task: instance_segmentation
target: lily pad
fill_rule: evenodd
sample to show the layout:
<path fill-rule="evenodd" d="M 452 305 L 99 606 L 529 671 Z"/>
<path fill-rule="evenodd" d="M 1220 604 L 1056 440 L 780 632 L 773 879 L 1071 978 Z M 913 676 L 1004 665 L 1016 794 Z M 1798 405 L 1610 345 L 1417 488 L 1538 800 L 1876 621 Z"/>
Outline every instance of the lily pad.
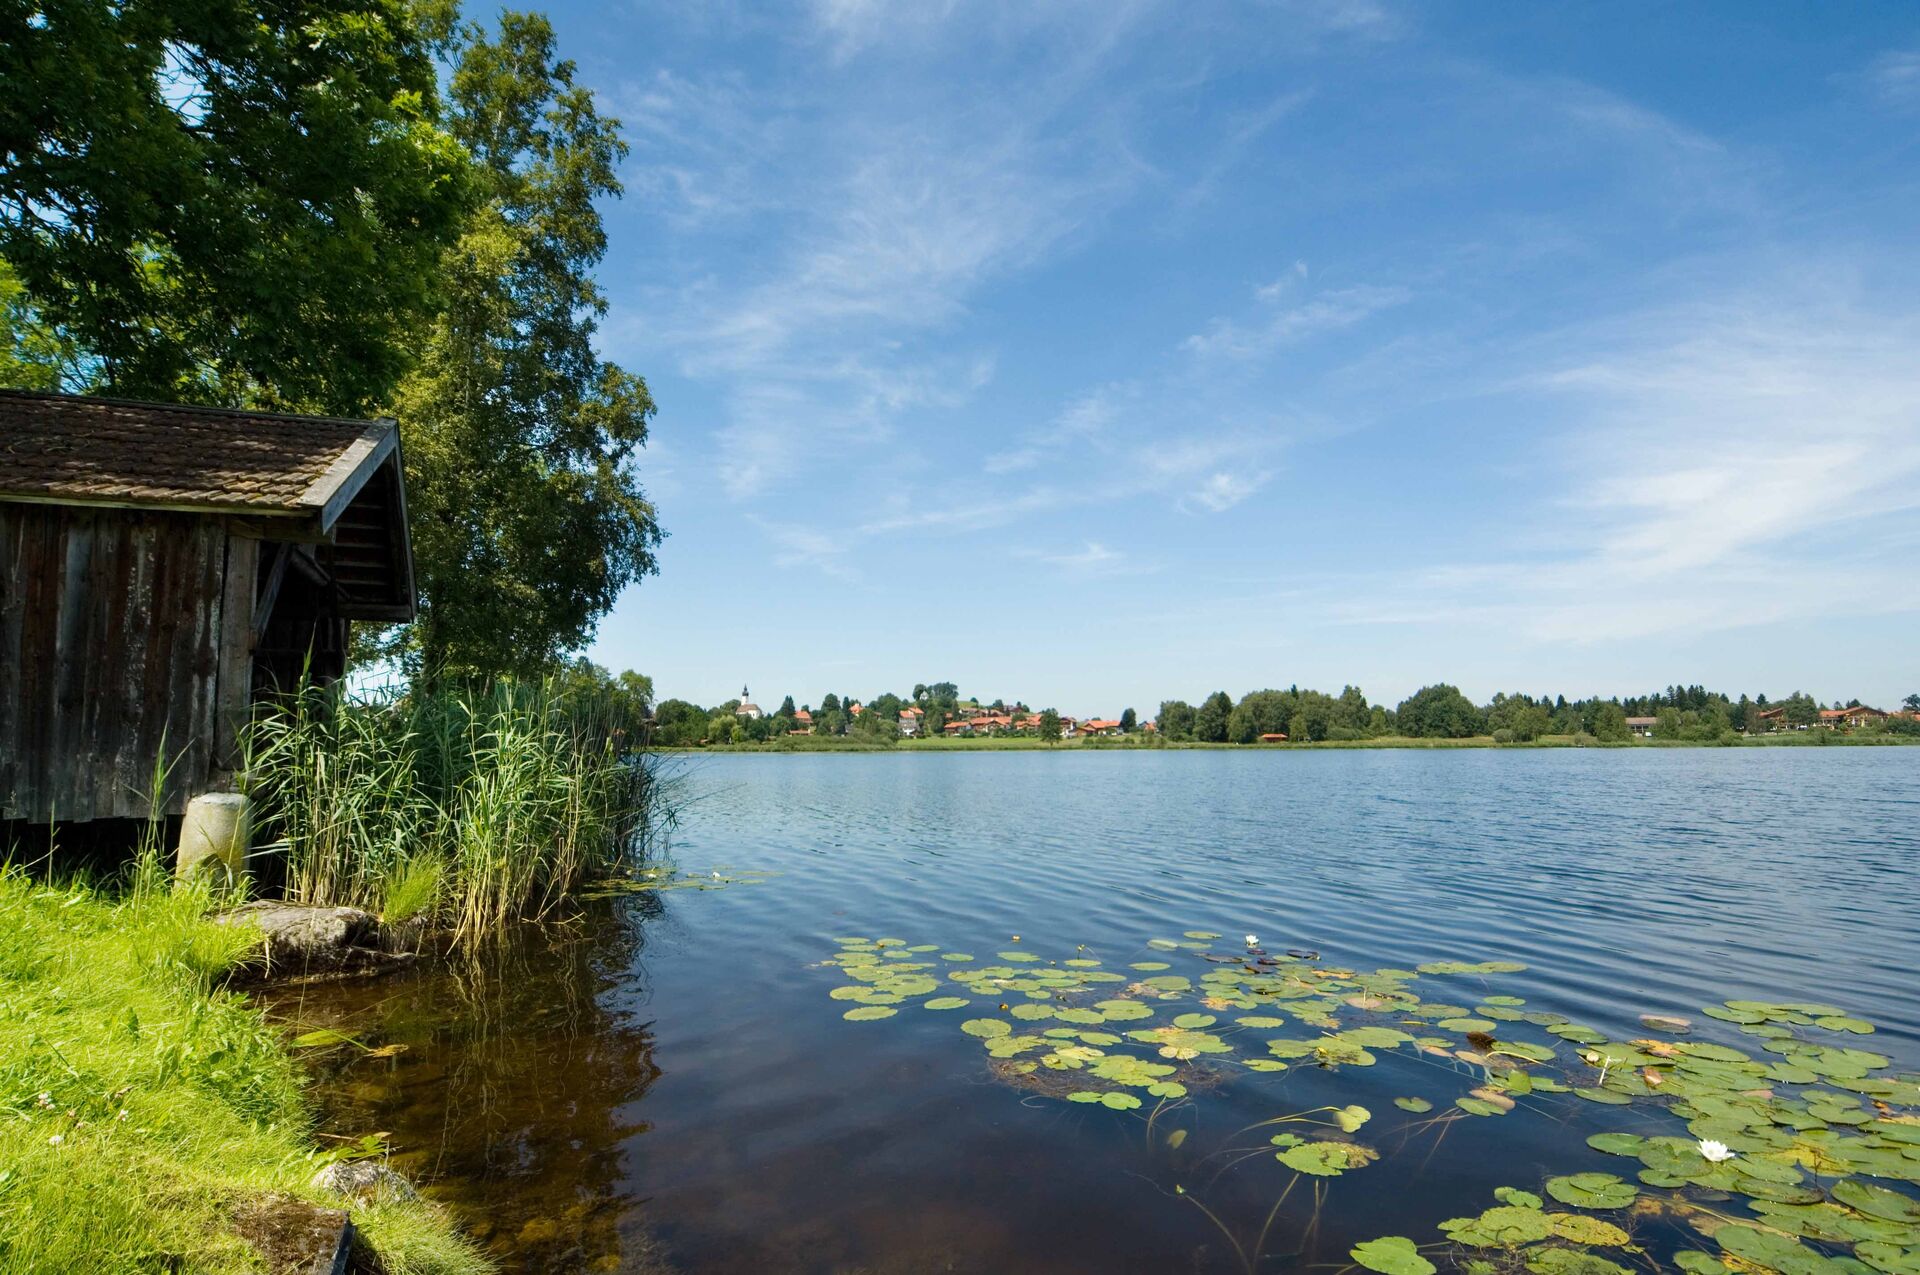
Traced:
<path fill-rule="evenodd" d="M 1432 1108 L 1432 1103 L 1425 1099 L 1417 1097 L 1396 1097 L 1394 1101 L 1395 1106 L 1403 1110 L 1416 1114 L 1430 1112 Z"/>
<path fill-rule="evenodd" d="M 1330 1141 L 1311 1141 L 1279 1152 L 1276 1158 L 1299 1173 L 1327 1177 L 1338 1176 L 1348 1170 L 1369 1164 L 1378 1158 L 1378 1153 L 1371 1148 L 1349 1143 Z"/>
<path fill-rule="evenodd" d="M 1837 1201 L 1872 1217 L 1899 1223 L 1920 1223 L 1920 1201 L 1886 1189 L 1847 1178 L 1833 1184 L 1832 1194 Z"/>
<path fill-rule="evenodd" d="M 971 1004 L 971 999 L 962 997 L 938 997 L 923 1002 L 923 1007 L 932 1010 L 950 1010 L 962 1008 Z"/>
<path fill-rule="evenodd" d="M 968 1020 L 962 1024 L 962 1030 L 972 1036 L 989 1039 L 1008 1035 L 1013 1030 L 1009 1024 L 998 1019 L 983 1019 Z"/>
<path fill-rule="evenodd" d="M 1419 1254 L 1412 1240 L 1404 1237 L 1390 1236 L 1368 1241 L 1354 1246 L 1350 1251 L 1351 1258 L 1364 1268 L 1385 1275 L 1432 1275 L 1437 1270 L 1434 1264 Z"/>
<path fill-rule="evenodd" d="M 1479 1217 L 1451 1219 L 1440 1224 L 1440 1229 L 1457 1243 L 1474 1247 L 1492 1247 L 1511 1248 L 1548 1238 L 1552 1233 L 1552 1227 L 1545 1214 L 1537 1209 L 1508 1205 L 1502 1205 L 1487 1209 Z"/>
<path fill-rule="evenodd" d="M 1631 1241 L 1628 1233 L 1612 1222 L 1582 1214 L 1555 1213 L 1547 1215 L 1555 1236 L 1577 1244 L 1607 1246 L 1625 1246 Z"/>
<path fill-rule="evenodd" d="M 1545 1185 L 1547 1193 L 1560 1202 L 1582 1208 L 1599 1209 L 1614 1209 L 1626 1207 L 1637 1196 L 1637 1188 L 1614 1175 L 1596 1172 L 1589 1172 L 1560 1177 L 1549 1178 Z"/>
<path fill-rule="evenodd" d="M 893 1007 L 877 1005 L 864 1005 L 843 1013 L 843 1018 L 849 1021 L 871 1021 L 890 1017 L 899 1012 Z"/>

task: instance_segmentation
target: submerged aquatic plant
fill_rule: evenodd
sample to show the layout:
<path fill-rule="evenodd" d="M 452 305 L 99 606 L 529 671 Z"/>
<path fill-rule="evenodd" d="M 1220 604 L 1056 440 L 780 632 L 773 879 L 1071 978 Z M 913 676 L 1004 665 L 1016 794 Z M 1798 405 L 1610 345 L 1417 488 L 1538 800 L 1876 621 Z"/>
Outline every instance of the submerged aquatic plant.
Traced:
<path fill-rule="evenodd" d="M 1285 956 L 1212 949 L 1210 931 L 1186 931 L 1182 940 L 1150 940 L 1151 951 L 1212 966 L 1190 977 L 1160 960 L 1134 961 L 1121 973 L 1083 955 L 1053 961 L 1029 947 L 985 966 L 962 952 L 915 960 L 938 948 L 894 938 L 843 938 L 827 963 L 852 980 L 831 996 L 887 1008 L 875 1022 L 914 1001 L 931 1010 L 997 1004 L 1000 1015 L 963 1019 L 962 1032 L 979 1040 L 995 1077 L 1033 1094 L 1146 1120 L 1149 1145 L 1171 1154 L 1187 1137 L 1154 1139 L 1154 1121 L 1233 1077 L 1374 1065 L 1387 1050 L 1461 1078 L 1450 1108 L 1414 1095 L 1393 1099 L 1411 1132 L 1469 1118 L 1566 1113 L 1566 1104 L 1638 1109 L 1684 1126 L 1667 1135 L 1607 1131 L 1587 1138 L 1587 1150 L 1640 1161 L 1634 1178 L 1592 1169 L 1549 1177 L 1534 1191 L 1505 1186 L 1479 1215 L 1443 1220 L 1432 1244 L 1392 1235 L 1353 1246 L 1352 1261 L 1382 1275 L 1429 1275 L 1444 1263 L 1469 1272 L 1524 1270 L 1535 1275 L 1628 1275 L 1618 1257 L 1645 1260 L 1630 1227 L 1646 1215 L 1699 1245 L 1672 1258 L 1689 1275 L 1920 1275 L 1920 1084 L 1920 1077 L 1888 1074 L 1887 1056 L 1834 1041 L 1871 1035 L 1873 1025 L 1825 1003 L 1729 1001 L 1703 1012 L 1752 1039 L 1766 1057 L 1691 1035 L 1692 1020 L 1660 1013 L 1640 1016 L 1643 1026 L 1684 1038 L 1618 1040 L 1502 993 L 1427 1000 L 1424 980 L 1472 979 L 1524 969 L 1515 962 L 1449 960 L 1369 971 L 1323 966 L 1312 953 Z M 1350 1103 L 1276 1117 L 1241 1130 L 1200 1163 L 1218 1162 L 1217 1174 L 1262 1154 L 1314 1184 L 1378 1161 L 1380 1150 L 1351 1138 L 1374 1115 Z M 1174 1192 L 1195 1204 L 1226 1237 L 1250 1273 L 1259 1263 L 1285 1191 L 1251 1247 L 1183 1185 Z M 1325 1133 L 1280 1132 L 1251 1147 L 1235 1140 L 1255 1130 L 1318 1125 Z"/>

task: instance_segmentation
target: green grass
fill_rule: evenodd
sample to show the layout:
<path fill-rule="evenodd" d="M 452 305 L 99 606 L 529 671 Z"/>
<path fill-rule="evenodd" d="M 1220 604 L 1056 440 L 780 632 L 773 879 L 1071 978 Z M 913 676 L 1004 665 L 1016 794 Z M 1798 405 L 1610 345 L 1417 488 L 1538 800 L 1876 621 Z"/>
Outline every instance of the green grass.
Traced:
<path fill-rule="evenodd" d="M 304 689 L 250 732 L 246 782 L 258 800 L 257 839 L 285 843 L 288 898 L 311 903 L 362 907 L 394 921 L 419 917 L 465 941 L 476 941 L 513 919 L 541 915 L 587 880 L 607 876 L 638 852 L 652 786 L 646 767 L 626 755 L 626 738 L 615 724 L 553 686 L 504 683 L 487 688 L 414 691 L 392 702 L 357 701 L 335 689 Z"/>
<path fill-rule="evenodd" d="M 150 859 L 133 887 L 118 898 L 80 885 L 37 884 L 16 870 L 0 871 L 0 1272 L 252 1272 L 266 1269 L 259 1251 L 241 1235 L 235 1219 L 274 1201 L 305 1201 L 331 1208 L 341 1203 L 305 1185 L 327 1157 L 313 1146 L 301 1075 L 276 1033 L 244 998 L 219 988 L 220 975 L 253 944 L 246 932 L 210 923 L 205 890 L 170 891 Z M 433 1205 L 417 1202 L 357 1209 L 354 1219 L 396 1275 L 476 1275 L 491 1268 Z"/>

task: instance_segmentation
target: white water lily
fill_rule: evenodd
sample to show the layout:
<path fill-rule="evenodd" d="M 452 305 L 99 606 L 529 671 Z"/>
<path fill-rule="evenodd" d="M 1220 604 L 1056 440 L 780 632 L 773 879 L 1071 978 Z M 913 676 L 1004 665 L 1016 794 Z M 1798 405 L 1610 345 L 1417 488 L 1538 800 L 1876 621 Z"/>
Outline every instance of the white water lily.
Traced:
<path fill-rule="evenodd" d="M 1258 941 L 1256 936 L 1248 933 L 1245 937 L 1246 946 L 1250 948 L 1258 946 Z"/>
<path fill-rule="evenodd" d="M 1698 1144 L 1699 1151 L 1706 1160 L 1716 1163 L 1727 1161 L 1735 1158 L 1736 1153 L 1724 1143 L 1714 1139 L 1701 1139 Z"/>

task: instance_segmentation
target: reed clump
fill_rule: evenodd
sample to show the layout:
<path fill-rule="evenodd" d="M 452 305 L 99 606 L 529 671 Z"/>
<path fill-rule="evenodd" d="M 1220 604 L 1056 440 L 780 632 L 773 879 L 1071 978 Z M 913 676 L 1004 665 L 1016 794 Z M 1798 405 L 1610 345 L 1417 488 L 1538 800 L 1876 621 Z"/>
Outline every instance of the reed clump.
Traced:
<path fill-rule="evenodd" d="M 359 697 L 336 687 L 303 686 L 261 716 L 250 730 L 246 776 L 263 818 L 256 826 L 284 852 L 284 893 L 294 901 L 365 908 L 393 921 L 421 921 L 467 943 L 511 920 L 545 915 L 584 882 L 614 873 L 642 854 L 653 784 L 647 760 L 638 750 L 639 727 L 601 697 L 550 681 L 417 687 L 395 697 Z"/>

